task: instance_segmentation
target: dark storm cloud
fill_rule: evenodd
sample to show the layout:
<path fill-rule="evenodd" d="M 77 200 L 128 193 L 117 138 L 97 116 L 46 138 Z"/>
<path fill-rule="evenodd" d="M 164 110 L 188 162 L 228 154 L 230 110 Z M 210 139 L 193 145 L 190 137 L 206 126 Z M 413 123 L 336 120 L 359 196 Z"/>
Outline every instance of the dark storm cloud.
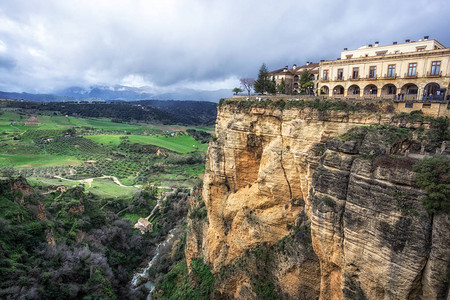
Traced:
<path fill-rule="evenodd" d="M 47 91 L 73 85 L 108 84 L 147 85 L 155 89 L 181 87 L 192 87 L 208 89 L 223 87 L 231 88 L 238 84 L 238 78 L 254 76 L 263 61 L 272 69 L 288 64 L 337 58 L 344 47 L 353 48 L 376 41 L 386 44 L 408 38 L 415 40 L 427 35 L 437 39 L 446 46 L 450 45 L 449 20 L 450 2 L 442 0 L 428 1 L 424 0 L 380 1 L 333 1 L 329 0 L 307 1 L 290 0 L 284 1 L 209 1 L 205 0 L 183 1 L 13 1 L 0 3 L 0 61 L 10 72 L 0 72 L 0 89 L 35 91 Z"/>
<path fill-rule="evenodd" d="M 0 69 L 11 70 L 15 65 L 15 61 L 10 58 L 6 57 L 4 57 L 0 56 Z"/>

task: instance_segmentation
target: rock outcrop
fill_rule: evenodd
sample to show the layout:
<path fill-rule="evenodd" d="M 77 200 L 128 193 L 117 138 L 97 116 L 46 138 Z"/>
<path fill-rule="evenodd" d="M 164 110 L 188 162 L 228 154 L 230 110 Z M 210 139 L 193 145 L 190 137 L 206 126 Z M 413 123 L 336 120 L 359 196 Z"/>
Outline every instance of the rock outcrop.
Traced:
<path fill-rule="evenodd" d="M 282 298 L 317 299 L 425 299 L 442 297 L 447 292 L 449 236 L 445 229 L 448 225 L 448 216 L 431 218 L 421 204 L 420 197 L 423 193 L 414 184 L 414 175 L 410 168 L 386 166 L 381 160 L 378 165 L 367 157 L 392 152 L 392 145 L 384 144 L 372 136 L 363 137 L 362 141 L 334 139 L 356 126 L 391 123 L 393 114 L 382 110 L 322 110 L 309 107 L 283 109 L 256 106 L 242 107 L 236 104 L 219 106 L 216 128 L 217 139 L 211 142 L 208 150 L 202 197 L 208 212 L 207 222 L 193 224 L 188 235 L 186 254 L 187 260 L 203 255 L 216 277 L 216 289 L 225 297 L 255 299 L 273 292 Z"/>

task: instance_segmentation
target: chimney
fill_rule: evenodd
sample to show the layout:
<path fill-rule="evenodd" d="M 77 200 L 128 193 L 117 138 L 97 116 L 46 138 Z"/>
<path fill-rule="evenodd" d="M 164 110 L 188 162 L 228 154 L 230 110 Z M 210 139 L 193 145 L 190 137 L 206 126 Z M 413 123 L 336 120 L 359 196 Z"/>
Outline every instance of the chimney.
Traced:
<path fill-rule="evenodd" d="M 405 42 L 408 43 L 410 42 L 410 39 L 406 39 Z"/>
<path fill-rule="evenodd" d="M 397 45 L 397 41 L 395 41 L 394 43 L 393 41 L 393 45 Z"/>
<path fill-rule="evenodd" d="M 320 60 L 320 62 L 324 62 L 326 60 Z"/>
<path fill-rule="evenodd" d="M 344 51 L 347 51 L 348 49 L 349 48 L 344 48 Z"/>
<path fill-rule="evenodd" d="M 368 47 L 372 47 L 372 44 L 369 44 Z"/>
<path fill-rule="evenodd" d="M 294 71 L 297 67 L 296 64 L 293 64 L 293 69 Z"/>
<path fill-rule="evenodd" d="M 429 36 L 424 36 L 424 40 L 428 40 L 429 38 Z"/>
<path fill-rule="evenodd" d="M 308 66 L 310 64 L 309 60 L 306 64 Z"/>
<path fill-rule="evenodd" d="M 375 43 L 375 47 L 378 47 L 379 45 L 379 41 L 376 41 Z"/>
<path fill-rule="evenodd" d="M 283 70 L 283 72 L 287 72 L 288 68 L 288 66 L 285 66 Z"/>

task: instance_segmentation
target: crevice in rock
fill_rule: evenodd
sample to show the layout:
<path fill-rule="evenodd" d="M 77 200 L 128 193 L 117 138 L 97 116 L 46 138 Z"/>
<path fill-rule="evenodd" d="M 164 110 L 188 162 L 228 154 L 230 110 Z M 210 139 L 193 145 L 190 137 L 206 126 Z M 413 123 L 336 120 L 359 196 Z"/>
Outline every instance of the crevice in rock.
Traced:
<path fill-rule="evenodd" d="M 282 147 L 280 155 L 280 164 L 283 171 L 284 176 L 288 186 L 290 198 L 291 199 L 293 198 L 292 189 L 283 164 L 283 160 L 284 144 L 284 140 L 282 132 L 283 121 L 282 123 L 281 117 L 279 120 L 280 124 L 280 129 L 281 145 Z"/>

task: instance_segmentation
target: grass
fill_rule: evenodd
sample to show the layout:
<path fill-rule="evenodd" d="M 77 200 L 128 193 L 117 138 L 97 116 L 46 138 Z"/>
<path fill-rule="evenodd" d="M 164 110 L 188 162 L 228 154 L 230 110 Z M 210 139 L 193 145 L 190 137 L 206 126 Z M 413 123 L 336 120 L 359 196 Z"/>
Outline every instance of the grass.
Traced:
<path fill-rule="evenodd" d="M 85 185 L 85 189 L 93 194 L 98 196 L 102 198 L 131 198 L 138 189 L 138 188 L 132 186 L 128 187 L 122 187 L 113 182 L 112 179 L 106 178 L 97 178 L 93 180 L 91 188 L 86 182 Z M 35 177 L 31 177 L 27 179 L 29 180 L 30 184 L 35 185 L 42 185 L 46 186 L 51 185 L 62 185 L 71 186 L 80 184 L 79 182 L 62 180 L 54 178 Z"/>
<path fill-rule="evenodd" d="M 134 135 L 126 135 L 131 143 L 149 144 L 157 146 L 171 150 L 175 152 L 183 154 L 198 151 L 206 152 L 208 145 L 206 144 L 201 144 L 200 142 L 195 140 L 190 136 L 185 135 L 181 136 L 168 137 L 159 135 L 152 136 Z M 125 135 L 93 135 L 91 136 L 87 136 L 85 137 L 99 143 L 106 145 L 119 145 L 122 140 L 120 138 Z"/>
<path fill-rule="evenodd" d="M 128 219 L 134 223 L 135 222 L 139 220 L 142 216 L 138 215 L 139 214 L 126 213 L 123 217 L 123 219 Z"/>
<path fill-rule="evenodd" d="M 57 115 L 38 115 L 39 125 L 35 126 L 25 126 L 20 123 L 27 120 L 30 115 L 25 114 L 21 116 L 19 113 L 12 111 L 5 111 L 0 116 L 0 130 L 3 131 L 3 130 L 15 132 L 20 131 L 25 131 L 31 129 L 67 129 L 73 127 L 89 127 L 97 129 L 112 130 L 121 130 L 133 132 L 139 131 L 145 129 L 155 130 L 157 127 L 142 123 L 131 124 L 127 123 L 116 123 L 107 118 L 81 118 L 68 116 L 68 117 Z M 16 122 L 19 124 L 11 125 L 12 122 Z"/>
<path fill-rule="evenodd" d="M 57 166 L 72 165 L 76 166 L 82 163 L 73 156 L 61 156 L 42 154 L 2 154 L 0 158 L 0 167 L 3 167 L 12 165 L 16 168 L 38 167 Z"/>
<path fill-rule="evenodd" d="M 129 198 L 133 196 L 133 195 L 138 189 L 134 187 L 122 187 L 113 182 L 111 179 L 104 178 L 102 179 L 94 179 L 91 187 L 87 187 L 87 190 L 100 197 L 107 198 Z"/>

